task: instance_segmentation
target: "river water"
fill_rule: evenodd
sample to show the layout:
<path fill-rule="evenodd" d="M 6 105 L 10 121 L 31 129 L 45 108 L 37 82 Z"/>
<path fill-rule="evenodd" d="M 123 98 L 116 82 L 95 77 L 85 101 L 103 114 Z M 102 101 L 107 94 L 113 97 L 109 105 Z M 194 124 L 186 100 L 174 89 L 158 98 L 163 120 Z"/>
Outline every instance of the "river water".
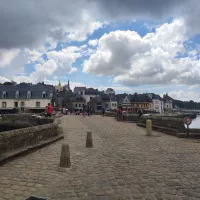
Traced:
<path fill-rule="evenodd" d="M 197 115 L 196 119 L 193 119 L 191 125 L 190 124 L 189 128 L 199 128 L 200 130 L 200 115 Z"/>

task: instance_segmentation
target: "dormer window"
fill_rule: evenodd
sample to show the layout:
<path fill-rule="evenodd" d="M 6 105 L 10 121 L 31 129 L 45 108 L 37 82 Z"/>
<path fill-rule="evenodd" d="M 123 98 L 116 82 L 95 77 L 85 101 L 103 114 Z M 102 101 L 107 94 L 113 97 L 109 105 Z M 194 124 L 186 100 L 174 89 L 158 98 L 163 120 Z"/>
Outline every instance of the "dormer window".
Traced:
<path fill-rule="evenodd" d="M 19 91 L 16 91 L 15 96 L 17 98 L 19 98 Z"/>
<path fill-rule="evenodd" d="M 3 91 L 2 96 L 3 99 L 7 98 L 6 97 L 6 91 Z"/>
<path fill-rule="evenodd" d="M 28 91 L 27 94 L 27 99 L 31 99 L 31 91 Z"/>
<path fill-rule="evenodd" d="M 42 98 L 45 99 L 46 97 L 46 91 L 43 91 L 42 94 Z"/>

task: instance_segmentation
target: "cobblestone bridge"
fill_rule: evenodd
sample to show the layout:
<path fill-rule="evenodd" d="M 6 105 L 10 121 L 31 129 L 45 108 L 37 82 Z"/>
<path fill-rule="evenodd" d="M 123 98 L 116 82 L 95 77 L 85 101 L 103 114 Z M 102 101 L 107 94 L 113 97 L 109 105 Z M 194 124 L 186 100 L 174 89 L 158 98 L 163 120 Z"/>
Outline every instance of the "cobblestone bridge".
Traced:
<path fill-rule="evenodd" d="M 69 199 L 72 200 L 80 199 L 87 200 L 105 200 L 110 199 L 114 200 L 133 199 L 162 200 L 195 200 L 200 199 L 200 144 L 198 140 L 181 139 L 160 133 L 154 132 L 154 136 L 150 137 L 145 136 L 145 129 L 140 128 L 133 124 L 129 123 L 117 122 L 112 118 L 97 116 L 88 117 L 78 116 L 66 116 L 61 118 L 61 123 L 64 130 L 65 139 L 23 157 L 14 160 L 0 167 L 0 200 L 23 200 L 32 195 L 46 197 L 53 200 Z M 61 147 L 63 141 L 70 145 L 72 165 L 70 169 L 63 170 L 58 167 Z M 92 130 L 94 143 L 94 148 L 90 149 L 85 148 L 86 130 Z"/>

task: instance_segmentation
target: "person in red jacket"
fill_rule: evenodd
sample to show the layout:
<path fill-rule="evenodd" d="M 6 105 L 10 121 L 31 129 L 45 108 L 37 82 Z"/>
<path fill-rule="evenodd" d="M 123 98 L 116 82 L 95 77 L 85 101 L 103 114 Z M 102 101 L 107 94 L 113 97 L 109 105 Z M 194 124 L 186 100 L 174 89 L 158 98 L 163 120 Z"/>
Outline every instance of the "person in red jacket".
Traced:
<path fill-rule="evenodd" d="M 48 103 L 47 110 L 47 117 L 51 117 L 53 110 L 53 108 L 50 103 Z"/>

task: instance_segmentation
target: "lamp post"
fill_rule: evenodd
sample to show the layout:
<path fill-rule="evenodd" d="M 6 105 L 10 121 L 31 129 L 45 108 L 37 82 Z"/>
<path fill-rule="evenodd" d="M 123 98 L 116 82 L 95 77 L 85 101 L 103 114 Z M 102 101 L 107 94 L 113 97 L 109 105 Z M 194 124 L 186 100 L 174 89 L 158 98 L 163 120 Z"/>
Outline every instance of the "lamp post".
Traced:
<path fill-rule="evenodd" d="M 57 110 L 58 112 L 58 93 L 59 95 L 58 91 L 56 95 L 57 98 L 56 99 Z"/>

